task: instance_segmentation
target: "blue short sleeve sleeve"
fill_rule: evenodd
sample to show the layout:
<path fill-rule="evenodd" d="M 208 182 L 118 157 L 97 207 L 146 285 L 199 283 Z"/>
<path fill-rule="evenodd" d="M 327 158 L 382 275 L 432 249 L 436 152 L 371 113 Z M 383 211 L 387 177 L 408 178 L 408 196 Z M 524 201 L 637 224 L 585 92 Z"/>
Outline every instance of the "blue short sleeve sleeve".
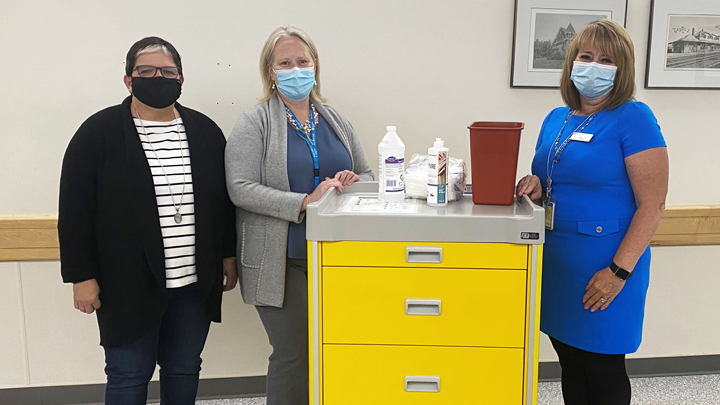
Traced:
<path fill-rule="evenodd" d="M 626 157 L 648 149 L 667 146 L 656 118 L 651 110 L 646 104 L 639 102 L 630 102 L 621 114 L 619 122 L 620 138 L 624 157 Z"/>

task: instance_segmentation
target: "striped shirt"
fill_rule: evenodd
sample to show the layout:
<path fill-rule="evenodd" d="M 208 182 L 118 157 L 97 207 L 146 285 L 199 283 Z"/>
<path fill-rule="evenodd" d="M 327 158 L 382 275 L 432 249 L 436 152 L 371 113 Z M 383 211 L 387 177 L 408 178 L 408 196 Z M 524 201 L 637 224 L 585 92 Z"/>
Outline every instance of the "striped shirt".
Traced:
<path fill-rule="evenodd" d="M 184 127 L 181 118 L 169 122 L 141 121 L 135 117 L 134 122 L 140 138 L 153 178 L 164 248 L 166 281 L 166 288 L 177 288 L 197 282 L 195 259 L 195 231 L 194 200 L 189 149 Z M 183 194 L 180 212 L 183 221 L 178 225 L 174 218 L 176 212 L 175 207 L 180 203 Z M 183 159 L 185 175 L 183 177 Z M 170 191 L 174 194 L 174 201 Z"/>

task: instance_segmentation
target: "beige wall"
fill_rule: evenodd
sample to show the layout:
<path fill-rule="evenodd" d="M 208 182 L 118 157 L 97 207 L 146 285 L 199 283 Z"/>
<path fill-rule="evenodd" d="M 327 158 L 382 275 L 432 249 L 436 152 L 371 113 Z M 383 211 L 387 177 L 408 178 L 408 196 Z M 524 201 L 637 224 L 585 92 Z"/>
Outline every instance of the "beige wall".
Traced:
<path fill-rule="evenodd" d="M 509 88 L 514 2 L 489 0 L 409 1 L 366 0 L 362 1 L 313 0 L 309 2 L 282 0 L 247 2 L 226 1 L 204 2 L 181 0 L 172 4 L 131 0 L 119 2 L 41 0 L 3 3 L 0 15 L 0 112 L 0 215 L 56 215 L 59 170 L 64 149 L 77 127 L 92 113 L 119 102 L 127 95 L 122 80 L 125 52 L 134 41 L 146 35 L 159 35 L 173 42 L 183 56 L 186 80 L 180 102 L 212 117 L 227 134 L 242 111 L 255 103 L 260 91 L 257 61 L 263 42 L 273 27 L 287 23 L 299 24 L 311 34 L 321 53 L 323 91 L 333 105 L 350 119 L 360 135 L 369 162 L 376 161 L 376 146 L 387 125 L 396 125 L 409 154 L 425 151 L 435 136 L 444 137 L 452 155 L 468 159 L 468 125 L 476 120 L 525 121 L 518 174 L 528 172 L 537 133 L 545 114 L 562 103 L 556 90 L 518 89 Z M 103 360 L 94 319 L 74 311 L 70 299 L 70 287 L 61 284 L 57 262 L 0 263 L 0 387 L 103 382 Z M 671 159 L 669 205 L 719 204 L 720 188 L 707 185 L 720 174 L 718 91 L 642 90 L 650 0 L 630 0 L 627 27 L 636 45 L 638 97 L 655 111 L 667 140 Z M 644 343 L 637 356 L 720 354 L 719 325 L 706 319 L 718 278 L 719 246 L 655 248 Z M 269 351 L 262 327 L 252 308 L 241 304 L 237 291 L 226 296 L 224 307 L 226 324 L 213 327 L 205 354 L 204 377 L 263 375 Z M 552 351 L 544 344 L 540 359 L 553 360 Z"/>
<path fill-rule="evenodd" d="M 72 306 L 70 286 L 61 284 L 58 262 L 0 263 L 0 350 L 0 388 L 77 384 L 104 383 L 104 356 L 100 346 L 95 318 L 76 311 Z M 720 262 L 720 252 L 712 247 L 655 247 L 653 251 L 653 266 L 647 304 L 644 339 L 639 351 L 630 357 L 654 357 L 720 354 L 720 324 L 709 309 L 715 306 L 716 286 L 720 284 L 720 276 L 716 263 Z M 202 378 L 214 378 L 264 375 L 270 350 L 264 331 L 255 310 L 242 302 L 238 290 L 225 294 L 222 324 L 213 324 L 203 356 Z M 547 339 L 543 336 L 539 361 L 555 361 L 556 357 Z M 689 268 L 687 262 L 695 262 L 697 267 Z"/>
<path fill-rule="evenodd" d="M 72 286 L 62 284 L 59 274 L 59 262 L 0 263 L 0 382 L 0 388 L 78 384 L 104 383 L 104 355 L 99 343 L 99 336 L 95 315 L 84 315 L 72 307 Z M 213 324 L 203 355 L 202 378 L 212 378 L 265 375 L 270 350 L 266 336 L 254 307 L 243 304 L 238 290 L 226 293 L 224 300 L 222 324 Z"/>
<path fill-rule="evenodd" d="M 637 352 L 627 357 L 631 358 L 662 357 L 720 354 L 720 323 L 714 310 L 718 285 L 720 285 L 720 272 L 717 265 L 720 261 L 720 248 L 707 246 L 688 246 L 684 247 L 653 247 L 649 289 L 647 297 L 645 319 L 642 344 Z M 557 357 L 547 337 L 542 334 L 539 361 L 556 361 Z"/>
<path fill-rule="evenodd" d="M 64 149 L 75 130 L 90 114 L 121 101 L 127 93 L 121 81 L 125 54 L 134 41 L 145 35 L 161 35 L 175 44 L 183 57 L 186 78 L 181 103 L 210 115 L 227 134 L 242 111 L 254 104 L 261 91 L 257 63 L 261 47 L 270 31 L 280 24 L 293 23 L 303 26 L 314 38 L 321 55 L 323 89 L 333 105 L 350 119 L 361 137 L 369 162 L 375 162 L 377 144 L 389 125 L 397 125 L 408 154 L 426 151 L 435 136 L 444 137 L 452 155 L 468 159 L 468 124 L 478 120 L 525 121 L 519 173 L 528 172 L 538 131 L 545 114 L 562 103 L 556 89 L 514 89 L 509 87 L 512 41 L 513 1 L 470 0 L 432 1 L 400 1 L 372 0 L 360 1 L 314 0 L 307 2 L 284 0 L 247 2 L 225 1 L 204 2 L 181 0 L 168 7 L 165 3 L 130 0 L 115 3 L 84 0 L 4 2 L 0 14 L 1 93 L 0 215 L 39 215 L 56 213 L 59 170 Z M 720 200 L 720 187 L 706 187 L 704 180 L 720 173 L 718 126 L 719 122 L 720 91 L 650 90 L 639 88 L 637 96 L 655 111 L 667 140 L 672 162 L 669 205 L 717 204 Z M 629 1 L 627 27 L 636 45 L 637 84 L 643 85 L 650 0 Z"/>

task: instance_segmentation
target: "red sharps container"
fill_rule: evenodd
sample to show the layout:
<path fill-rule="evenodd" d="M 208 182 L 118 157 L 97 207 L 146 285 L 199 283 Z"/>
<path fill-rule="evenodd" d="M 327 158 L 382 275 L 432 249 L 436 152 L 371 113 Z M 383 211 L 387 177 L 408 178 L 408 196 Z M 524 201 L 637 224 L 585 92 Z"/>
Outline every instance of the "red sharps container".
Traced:
<path fill-rule="evenodd" d="M 494 205 L 511 205 L 514 199 L 515 183 L 521 131 L 524 127 L 524 123 L 518 122 L 475 122 L 469 127 L 470 133 L 472 192 L 472 199 L 475 204 Z"/>

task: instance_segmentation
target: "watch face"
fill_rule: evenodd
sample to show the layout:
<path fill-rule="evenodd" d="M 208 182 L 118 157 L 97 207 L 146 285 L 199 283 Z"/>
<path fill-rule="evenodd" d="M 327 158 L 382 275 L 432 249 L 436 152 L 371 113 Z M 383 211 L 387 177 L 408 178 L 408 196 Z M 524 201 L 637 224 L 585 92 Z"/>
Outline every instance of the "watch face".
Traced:
<path fill-rule="evenodd" d="M 623 280 L 626 280 L 633 274 L 621 268 L 618 268 L 617 272 L 615 274 L 620 278 Z"/>
<path fill-rule="evenodd" d="M 630 272 L 618 266 L 613 262 L 610 267 L 611 271 L 618 277 L 623 280 L 628 280 L 626 279 L 632 276 L 632 272 Z"/>

